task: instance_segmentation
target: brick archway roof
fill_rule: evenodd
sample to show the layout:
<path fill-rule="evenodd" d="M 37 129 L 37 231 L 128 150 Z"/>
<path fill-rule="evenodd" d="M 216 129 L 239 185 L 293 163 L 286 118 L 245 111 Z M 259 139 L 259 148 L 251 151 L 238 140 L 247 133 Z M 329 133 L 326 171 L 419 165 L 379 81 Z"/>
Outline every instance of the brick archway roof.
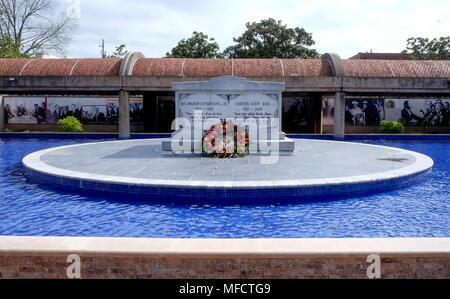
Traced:
<path fill-rule="evenodd" d="M 179 59 L 138 59 L 132 74 L 138 76 L 168 76 L 209 77 L 229 76 L 252 77 L 281 77 L 295 75 L 305 77 L 309 77 L 332 76 L 332 72 L 330 67 L 326 61 L 318 59 L 255 59 Z"/>
<path fill-rule="evenodd" d="M 332 77 L 332 69 L 326 60 L 320 59 L 195 59 L 160 58 L 158 59 L 142 58 L 137 60 L 132 72 L 133 76 L 154 76 L 171 77 L 175 76 L 198 77 L 238 76 L 245 77 L 288 77 L 292 76 L 307 77 Z M 0 76 L 118 76 L 122 59 L 114 58 L 107 59 L 0 59 Z M 347 77 L 393 77 L 450 78 L 450 61 L 423 61 L 401 60 L 342 60 Z"/>
<path fill-rule="evenodd" d="M 406 77 L 429 78 L 446 78 L 450 77 L 450 60 L 444 61 L 427 61 L 405 60 L 343 60 L 343 64 L 346 72 L 346 77 Z"/>
<path fill-rule="evenodd" d="M 0 76 L 116 76 L 118 75 L 122 59 L 113 58 L 109 59 L 105 59 L 0 59 Z"/>

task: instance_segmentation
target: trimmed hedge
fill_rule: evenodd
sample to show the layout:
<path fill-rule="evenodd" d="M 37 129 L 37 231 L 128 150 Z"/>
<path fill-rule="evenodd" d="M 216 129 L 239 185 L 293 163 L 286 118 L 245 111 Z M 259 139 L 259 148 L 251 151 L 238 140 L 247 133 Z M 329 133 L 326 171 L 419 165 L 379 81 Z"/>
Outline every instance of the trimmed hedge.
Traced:
<path fill-rule="evenodd" d="M 388 134 L 404 134 L 405 132 L 405 127 L 401 123 L 393 121 L 382 121 L 381 126 L 381 132 Z"/>
<path fill-rule="evenodd" d="M 74 132 L 78 133 L 80 132 L 84 132 L 83 126 L 82 125 L 78 120 L 78 119 L 72 116 L 70 116 L 63 119 L 60 119 L 58 122 L 59 131 L 62 132 Z"/>

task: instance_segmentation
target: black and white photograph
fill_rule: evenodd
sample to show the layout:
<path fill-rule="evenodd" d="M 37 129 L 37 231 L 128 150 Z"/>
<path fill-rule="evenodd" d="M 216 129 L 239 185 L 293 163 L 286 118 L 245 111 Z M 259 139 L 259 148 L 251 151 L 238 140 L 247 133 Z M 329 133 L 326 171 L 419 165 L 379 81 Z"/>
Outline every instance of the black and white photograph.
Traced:
<path fill-rule="evenodd" d="M 130 98 L 130 123 L 144 123 L 144 107 L 142 98 Z M 118 98 L 106 98 L 105 101 L 106 108 L 106 112 L 105 116 L 106 118 L 105 122 L 111 124 L 117 124 L 119 121 L 119 102 Z"/>
<path fill-rule="evenodd" d="M 86 124 L 93 123 L 105 123 L 106 121 L 107 107 L 106 105 L 83 105 L 81 109 L 82 109 L 81 122 Z"/>
<path fill-rule="evenodd" d="M 450 110 L 450 99 L 386 99 L 386 114 L 389 120 L 398 121 L 407 126 L 449 126 Z"/>
<path fill-rule="evenodd" d="M 443 99 L 438 99 L 436 100 L 430 100 L 426 101 L 426 108 L 421 111 L 423 115 L 423 124 L 431 126 L 449 126 L 450 108 L 450 99 L 441 100 Z"/>
<path fill-rule="evenodd" d="M 325 125 L 333 125 L 334 123 L 334 111 L 335 99 L 333 98 L 326 98 L 324 97 L 322 101 L 322 124 Z"/>
<path fill-rule="evenodd" d="M 144 121 L 144 109 L 142 99 L 131 99 L 130 102 L 130 119 L 131 123 L 143 123 Z"/>
<path fill-rule="evenodd" d="M 383 120 L 387 120 L 386 115 L 385 100 L 380 98 L 346 98 L 345 116 L 346 124 L 352 126 L 378 126 Z M 328 98 L 324 97 L 322 101 L 322 119 L 323 125 L 334 126 L 334 116 L 335 98 Z"/>
<path fill-rule="evenodd" d="M 110 99 L 106 99 L 106 107 L 107 105 L 106 112 L 106 122 L 111 124 L 115 124 L 119 122 L 119 102 L 117 98 L 108 98 Z"/>
<path fill-rule="evenodd" d="M 46 101 L 45 97 L 35 97 L 31 98 L 19 97 L 6 97 L 5 100 L 4 111 L 5 109 L 5 124 L 40 124 L 45 122 L 45 109 Z"/>
<path fill-rule="evenodd" d="M 93 122 L 97 119 L 103 120 L 105 122 L 105 117 L 95 117 L 97 111 L 96 107 L 98 106 L 98 116 L 102 111 L 105 116 L 107 110 L 101 107 L 106 107 L 106 103 L 104 98 L 88 97 L 69 97 L 65 98 L 61 97 L 47 97 L 47 103 L 46 118 L 48 124 L 56 124 L 61 119 L 71 116 L 76 118 L 83 123 L 87 124 Z"/>
<path fill-rule="evenodd" d="M 346 100 L 346 105 L 345 110 L 346 118 L 346 122 L 348 125 L 359 126 L 377 126 L 382 122 L 380 121 L 386 120 L 386 116 L 384 104 L 384 99 L 370 98 L 351 98 Z"/>
<path fill-rule="evenodd" d="M 80 120 L 81 118 L 82 111 L 80 102 L 74 101 L 71 99 L 54 99 L 49 98 L 47 99 L 46 120 L 47 124 L 57 124 L 58 120 L 63 119 L 69 116 L 73 116 Z"/>

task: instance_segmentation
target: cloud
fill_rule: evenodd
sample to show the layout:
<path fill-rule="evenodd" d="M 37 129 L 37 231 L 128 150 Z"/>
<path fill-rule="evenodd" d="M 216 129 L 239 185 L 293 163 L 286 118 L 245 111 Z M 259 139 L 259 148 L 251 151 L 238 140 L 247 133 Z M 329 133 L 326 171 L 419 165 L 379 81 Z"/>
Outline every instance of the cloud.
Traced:
<path fill-rule="evenodd" d="M 98 57 L 100 40 L 105 39 L 108 52 L 112 52 L 115 46 L 125 43 L 129 50 L 141 51 L 148 57 L 162 57 L 169 51 L 183 38 L 189 37 L 193 31 L 201 31 L 216 39 L 222 49 L 234 43 L 232 39 L 244 33 L 246 22 L 259 20 L 270 17 L 280 19 L 291 27 L 303 27 L 307 31 L 312 33 L 316 43 L 315 47 L 320 53 L 335 52 L 346 58 L 357 53 L 371 50 L 381 52 L 399 52 L 405 49 L 407 38 L 413 36 L 435 37 L 448 35 L 450 8 L 449 2 L 436 0 L 426 1 L 411 0 L 397 1 L 390 0 L 368 1 L 333 1 L 317 0 L 313 1 L 287 0 L 230 0 L 226 1 L 212 0 L 193 0 L 189 1 L 173 0 L 155 0 L 151 1 L 141 0 L 81 0 L 81 16 L 78 27 L 73 33 L 74 40 L 69 48 L 69 55 L 75 57 Z"/>

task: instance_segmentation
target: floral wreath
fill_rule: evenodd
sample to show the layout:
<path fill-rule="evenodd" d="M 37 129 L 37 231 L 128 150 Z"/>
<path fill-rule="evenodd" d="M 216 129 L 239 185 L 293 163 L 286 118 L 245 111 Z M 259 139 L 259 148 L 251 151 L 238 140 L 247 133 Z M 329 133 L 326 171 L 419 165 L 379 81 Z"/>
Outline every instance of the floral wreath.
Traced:
<path fill-rule="evenodd" d="M 249 134 L 242 127 L 235 125 L 230 121 L 222 120 L 220 124 L 212 126 L 210 130 L 208 130 L 202 140 L 202 154 L 207 157 L 224 158 L 242 158 L 249 154 Z M 234 136 L 229 139 L 227 134 Z"/>

